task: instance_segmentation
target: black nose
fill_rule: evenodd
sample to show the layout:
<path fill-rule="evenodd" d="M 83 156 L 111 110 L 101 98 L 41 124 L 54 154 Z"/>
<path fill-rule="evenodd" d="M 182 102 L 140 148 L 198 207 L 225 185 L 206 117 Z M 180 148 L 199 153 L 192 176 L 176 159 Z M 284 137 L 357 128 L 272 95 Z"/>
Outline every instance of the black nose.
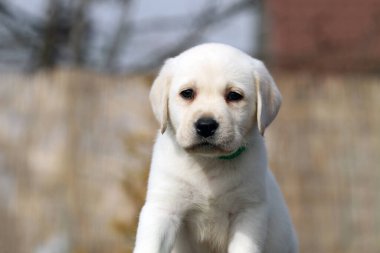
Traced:
<path fill-rule="evenodd" d="M 213 135 L 217 129 L 219 125 L 218 122 L 211 118 L 199 118 L 195 124 L 195 127 L 197 134 L 201 136 L 206 138 Z"/>

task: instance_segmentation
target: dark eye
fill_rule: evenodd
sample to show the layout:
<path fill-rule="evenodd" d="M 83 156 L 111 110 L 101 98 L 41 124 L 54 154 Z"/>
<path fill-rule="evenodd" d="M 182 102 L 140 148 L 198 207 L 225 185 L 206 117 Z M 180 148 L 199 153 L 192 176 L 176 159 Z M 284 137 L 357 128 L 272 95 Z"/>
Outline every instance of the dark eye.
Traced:
<path fill-rule="evenodd" d="M 187 100 L 190 100 L 194 98 L 195 93 L 193 89 L 185 89 L 187 90 L 182 90 L 184 91 L 180 92 L 181 97 Z"/>
<path fill-rule="evenodd" d="M 240 94 L 236 92 L 232 91 L 230 91 L 226 96 L 226 101 L 229 102 L 239 101 L 243 99 L 243 96 Z"/>

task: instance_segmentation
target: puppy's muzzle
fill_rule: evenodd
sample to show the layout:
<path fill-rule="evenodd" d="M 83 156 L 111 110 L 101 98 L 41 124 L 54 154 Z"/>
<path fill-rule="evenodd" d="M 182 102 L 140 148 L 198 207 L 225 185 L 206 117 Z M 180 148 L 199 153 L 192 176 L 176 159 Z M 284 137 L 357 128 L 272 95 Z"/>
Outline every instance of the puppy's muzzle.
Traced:
<path fill-rule="evenodd" d="M 212 118 L 200 118 L 195 122 L 194 126 L 198 135 L 205 138 L 212 136 L 216 131 L 219 126 L 218 122 L 216 121 Z"/>

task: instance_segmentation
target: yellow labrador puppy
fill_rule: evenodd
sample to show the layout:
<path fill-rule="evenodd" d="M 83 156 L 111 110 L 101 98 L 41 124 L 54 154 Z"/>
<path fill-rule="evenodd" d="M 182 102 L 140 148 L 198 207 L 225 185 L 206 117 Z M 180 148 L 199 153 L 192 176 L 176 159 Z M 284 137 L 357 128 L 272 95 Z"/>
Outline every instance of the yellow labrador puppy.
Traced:
<path fill-rule="evenodd" d="M 155 143 L 148 186 L 147 199 L 140 216 L 134 253 L 274 253 L 297 253 L 297 239 L 284 200 L 274 177 L 268 168 L 266 151 L 263 139 L 264 130 L 276 116 L 281 103 L 281 96 L 272 78 L 261 61 L 254 59 L 235 48 L 221 44 L 204 44 L 190 49 L 173 58 L 167 60 L 152 87 L 150 97 L 154 113 L 161 125 L 161 130 Z"/>

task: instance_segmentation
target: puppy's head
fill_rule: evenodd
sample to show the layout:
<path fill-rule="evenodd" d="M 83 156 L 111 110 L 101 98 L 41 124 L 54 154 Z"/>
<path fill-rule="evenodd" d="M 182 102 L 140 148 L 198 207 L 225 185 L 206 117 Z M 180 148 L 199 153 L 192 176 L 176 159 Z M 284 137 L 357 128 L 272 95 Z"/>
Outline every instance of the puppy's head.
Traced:
<path fill-rule="evenodd" d="M 150 95 L 151 102 L 154 113 L 160 123 L 162 134 L 170 126 L 179 145 L 189 152 L 211 156 L 215 156 L 230 153 L 245 145 L 248 135 L 255 131 L 264 134 L 265 129 L 272 121 L 278 112 L 281 102 L 281 96 L 272 78 L 261 61 L 254 59 L 235 48 L 221 44 L 204 44 L 185 51 L 176 57 L 167 60 L 153 84 Z"/>

